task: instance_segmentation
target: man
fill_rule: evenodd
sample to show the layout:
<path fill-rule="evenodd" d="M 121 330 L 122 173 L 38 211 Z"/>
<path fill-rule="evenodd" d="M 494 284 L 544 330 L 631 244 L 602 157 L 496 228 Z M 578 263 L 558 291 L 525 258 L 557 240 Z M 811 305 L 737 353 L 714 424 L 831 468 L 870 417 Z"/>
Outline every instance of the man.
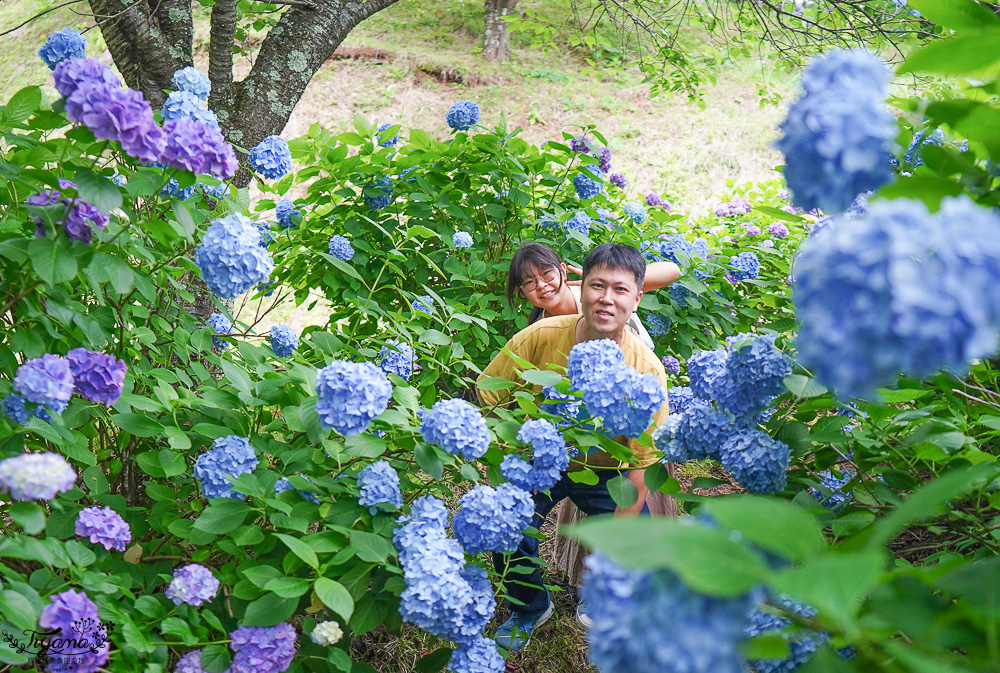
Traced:
<path fill-rule="evenodd" d="M 538 321 L 515 335 L 487 367 L 480 378 L 495 377 L 518 381 L 516 363 L 507 351 L 544 369 L 566 368 L 569 352 L 576 343 L 595 339 L 612 339 L 621 347 L 625 363 L 642 373 L 654 373 L 666 390 L 666 376 L 663 366 L 651 350 L 624 327 L 641 300 L 646 263 L 637 249 L 623 244 L 607 243 L 595 247 L 584 261 L 581 294 L 582 315 L 559 316 Z M 647 492 L 644 480 L 644 468 L 655 462 L 650 449 L 634 439 L 626 442 L 636 458 L 627 466 L 603 451 L 586 456 L 585 463 L 598 469 L 599 483 L 591 485 L 574 482 L 565 475 L 548 493 L 534 493 L 535 513 L 532 525 L 539 529 L 547 513 L 562 499 L 568 497 L 586 514 L 636 515 L 641 511 Z M 538 539 L 525 537 L 507 564 L 502 554 L 494 554 L 494 565 L 499 573 L 508 572 L 507 594 L 517 602 L 511 604 L 512 616 L 498 628 L 496 638 L 498 645 L 516 651 L 526 644 L 532 632 L 552 615 L 552 605 L 537 567 Z M 623 510 L 617 507 L 608 491 L 607 482 L 623 469 L 628 469 L 628 477 L 639 491 L 635 505 Z M 492 406 L 502 401 L 494 391 L 479 389 L 478 394 L 483 405 Z M 666 400 L 655 416 L 649 432 L 666 422 L 668 410 Z M 589 625 L 584 606 L 578 604 L 577 617 L 582 624 Z"/>

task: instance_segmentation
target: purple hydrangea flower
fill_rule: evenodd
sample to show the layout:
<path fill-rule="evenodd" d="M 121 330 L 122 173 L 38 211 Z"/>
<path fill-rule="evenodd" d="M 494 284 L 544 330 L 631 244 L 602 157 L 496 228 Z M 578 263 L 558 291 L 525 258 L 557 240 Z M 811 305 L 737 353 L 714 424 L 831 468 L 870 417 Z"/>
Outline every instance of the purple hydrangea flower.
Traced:
<path fill-rule="evenodd" d="M 287 174 L 291 169 L 291 154 L 287 141 L 276 135 L 265 137 L 250 153 L 247 158 L 252 170 L 267 179 L 276 180 Z"/>
<path fill-rule="evenodd" d="M 460 454 L 469 460 L 478 459 L 485 453 L 490 443 L 490 439 L 486 424 L 479 410 L 468 402 L 458 398 L 438 401 L 431 409 L 421 426 L 421 433 L 424 441 L 435 444 L 453 454 Z"/>
<path fill-rule="evenodd" d="M 296 632 L 288 622 L 269 627 L 259 627 L 241 626 L 230 634 L 230 648 L 235 652 L 229 671 L 233 673 L 280 673 L 289 667 L 295 654 Z"/>
<path fill-rule="evenodd" d="M 24 398 L 15 393 L 11 393 L 0 402 L 0 409 L 12 420 L 18 424 L 25 424 L 31 416 L 31 412 L 27 409 Z"/>
<path fill-rule="evenodd" d="M 602 192 L 604 188 L 604 173 L 598 168 L 592 165 L 573 177 L 572 181 L 578 198 L 582 200 L 588 200 L 596 196 Z"/>
<path fill-rule="evenodd" d="M 54 85 L 57 91 L 63 98 L 68 100 L 82 82 L 95 82 L 105 84 L 113 88 L 121 87 L 120 81 L 109 68 L 95 59 L 72 58 L 60 62 L 53 71 Z"/>
<path fill-rule="evenodd" d="M 454 518 L 454 535 L 467 553 L 475 555 L 486 551 L 511 552 L 516 550 L 523 534 L 523 530 L 530 525 L 534 512 L 534 503 L 529 493 L 508 482 L 496 488 L 479 484 L 461 498 L 460 507 Z"/>
<path fill-rule="evenodd" d="M 65 409 L 74 390 L 74 381 L 70 364 L 65 358 L 52 354 L 46 354 L 38 358 L 29 359 L 17 369 L 14 381 L 14 389 L 30 402 L 46 405 L 58 414 Z"/>
<path fill-rule="evenodd" d="M 103 230 L 109 222 L 108 216 L 93 205 L 78 199 L 73 199 L 67 212 L 64 223 L 64 228 L 70 241 L 78 241 L 88 245 L 92 242 L 94 228 Z"/>
<path fill-rule="evenodd" d="M 610 148 L 605 147 L 600 150 L 599 163 L 599 167 L 602 172 L 606 174 L 611 170 L 611 156 L 612 154 Z"/>
<path fill-rule="evenodd" d="M 768 233 L 778 238 L 785 239 L 789 233 L 788 227 L 784 224 L 779 222 L 774 222 L 767 227 Z"/>
<path fill-rule="evenodd" d="M 220 582 L 207 567 L 197 564 L 190 564 L 181 568 L 175 569 L 173 573 L 173 578 L 166 591 L 166 597 L 177 605 L 186 604 L 194 606 L 200 606 L 206 602 L 211 601 L 217 594 L 220 587 Z"/>
<path fill-rule="evenodd" d="M 166 165 L 197 174 L 205 173 L 221 180 L 228 180 L 234 176 L 238 165 L 233 148 L 223 137 L 219 131 L 198 120 L 187 118 L 182 118 L 169 121 L 163 126 L 168 138 L 161 159 Z"/>
<path fill-rule="evenodd" d="M 287 357 L 291 356 L 292 352 L 297 349 L 299 342 L 298 335 L 288 326 L 282 324 L 278 324 L 273 326 L 270 332 L 270 344 L 274 354 L 278 357 Z"/>
<path fill-rule="evenodd" d="M 445 116 L 445 120 L 449 127 L 455 130 L 462 131 L 467 130 L 479 123 L 480 117 L 480 108 L 475 102 L 466 100 L 457 102 L 450 107 Z"/>
<path fill-rule="evenodd" d="M 292 220 L 292 215 L 301 215 L 301 211 L 295 209 L 292 201 L 288 199 L 281 199 L 276 206 L 275 212 L 277 221 L 282 228 L 291 228 L 297 226 Z"/>
<path fill-rule="evenodd" d="M 392 202 L 393 198 L 392 180 L 388 177 L 382 177 L 365 184 L 362 190 L 363 201 L 368 208 L 373 211 L 377 211 L 386 207 Z"/>
<path fill-rule="evenodd" d="M 234 435 L 231 435 L 215 439 L 211 448 L 196 459 L 194 466 L 194 475 L 199 483 L 206 498 L 226 497 L 239 499 L 242 495 L 233 491 L 231 482 L 226 477 L 236 477 L 241 474 L 251 472 L 259 463 L 254 450 L 247 439 Z"/>
<path fill-rule="evenodd" d="M 166 137 L 162 129 L 156 124 L 151 107 L 139 91 L 112 86 L 103 81 L 82 81 L 66 102 L 66 114 L 70 121 L 85 124 L 97 138 L 118 141 L 126 153 L 142 161 L 149 163 L 159 160 L 166 144 Z"/>
<path fill-rule="evenodd" d="M 666 371 L 675 375 L 680 375 L 680 363 L 678 359 L 671 355 L 665 355 L 662 359 L 662 363 Z"/>
<path fill-rule="evenodd" d="M 328 250 L 329 254 L 345 262 L 349 262 L 353 258 L 355 251 L 349 239 L 341 235 L 333 235 L 329 241 Z"/>
<path fill-rule="evenodd" d="M 378 366 L 387 373 L 393 373 L 408 381 L 415 367 L 415 352 L 409 344 L 395 339 L 390 339 L 381 347 L 378 357 Z"/>
<path fill-rule="evenodd" d="M 376 134 L 379 141 L 378 146 L 384 148 L 395 147 L 400 139 L 400 134 L 398 133 L 392 137 L 385 137 L 383 140 L 383 132 L 391 128 L 392 124 L 384 123 L 377 128 Z"/>
<path fill-rule="evenodd" d="M 206 284 L 212 292 L 224 298 L 235 298 L 257 284 L 267 280 L 273 267 L 272 259 L 265 249 L 260 246 L 261 234 L 249 219 L 237 213 L 231 213 L 225 217 L 214 220 L 203 237 L 201 245 L 195 251 L 194 260 L 200 269 Z"/>
<path fill-rule="evenodd" d="M 207 100 L 211 91 L 211 81 L 206 75 L 196 68 L 189 66 L 175 71 L 172 77 L 172 82 L 177 89 L 181 91 L 193 94 L 205 102 Z"/>
<path fill-rule="evenodd" d="M 179 659 L 174 669 L 173 673 L 207 673 L 201 665 L 201 660 L 202 650 L 198 649 L 187 653 Z M 228 669 L 223 673 L 229 673 Z"/>
<path fill-rule="evenodd" d="M 204 99 L 194 93 L 181 90 L 170 93 L 161 109 L 161 114 L 164 122 L 186 119 L 196 120 L 217 131 L 220 129 L 217 117 L 206 105 Z"/>
<path fill-rule="evenodd" d="M 748 200 L 742 197 L 736 197 L 733 201 L 725 202 L 714 208 L 713 212 L 718 217 L 730 217 L 749 214 L 752 208 Z"/>
<path fill-rule="evenodd" d="M 318 372 L 316 386 L 318 398 L 316 408 L 322 426 L 333 429 L 345 436 L 363 432 L 374 418 L 387 409 L 392 392 L 392 384 L 382 370 L 369 362 L 359 363 L 337 360 Z"/>
<path fill-rule="evenodd" d="M 646 193 L 645 200 L 646 205 L 650 207 L 660 207 L 666 210 L 670 210 L 672 207 L 670 203 L 663 199 L 659 195 L 654 192 Z"/>
<path fill-rule="evenodd" d="M 750 237 L 755 237 L 761 235 L 762 232 L 759 226 L 751 224 L 743 224 L 744 235 Z"/>
<path fill-rule="evenodd" d="M 592 140 L 586 135 L 571 137 L 570 144 L 571 151 L 587 154 L 591 154 L 591 147 Z"/>
<path fill-rule="evenodd" d="M 50 69 L 54 70 L 59 63 L 69 59 L 84 59 L 87 42 L 87 38 L 79 32 L 70 28 L 66 28 L 51 33 L 42 47 L 38 50 L 38 54 Z"/>
<path fill-rule="evenodd" d="M 122 393 L 127 366 L 124 361 L 111 355 L 78 347 L 68 352 L 66 356 L 73 375 L 75 391 L 90 401 L 111 406 L 119 399 Z"/>
<path fill-rule="evenodd" d="M 231 334 L 233 325 L 231 320 L 219 313 L 212 313 L 207 322 L 216 334 L 221 335 Z M 212 340 L 215 347 L 223 351 L 227 349 L 232 345 L 230 342 L 219 339 L 217 336 L 213 335 Z"/>
<path fill-rule="evenodd" d="M 391 505 L 398 509 L 402 507 L 402 497 L 399 486 L 399 476 L 393 467 L 385 460 L 378 460 L 368 465 L 360 471 L 357 482 L 360 492 L 358 501 L 360 505 L 368 507 L 371 514 L 375 514 L 380 504 Z"/>
<path fill-rule="evenodd" d="M 474 243 L 473 238 L 468 232 L 461 231 L 455 233 L 453 236 L 453 243 L 456 248 L 468 248 L 472 247 Z"/>
<path fill-rule="evenodd" d="M 82 537 L 88 537 L 91 543 L 100 544 L 108 550 L 124 551 L 132 538 L 129 526 L 111 507 L 90 507 L 80 511 L 75 524 L 75 533 Z"/>
<path fill-rule="evenodd" d="M 617 187 L 622 190 L 626 189 L 628 184 L 627 178 L 621 173 L 614 172 L 609 175 L 609 182 L 613 185 Z"/>
<path fill-rule="evenodd" d="M 108 634 L 101 622 L 96 605 L 85 592 L 69 589 L 49 597 L 52 601 L 42 609 L 39 621 L 40 631 L 58 631 L 58 638 L 70 639 L 82 637 L 80 629 L 85 631 L 84 635 L 93 647 L 73 654 L 73 659 L 78 661 L 72 665 L 77 673 L 93 673 L 107 662 L 110 649 Z"/>
<path fill-rule="evenodd" d="M 53 500 L 58 493 L 71 490 L 75 482 L 76 474 L 64 457 L 54 453 L 46 452 L 35 454 L 20 454 L 0 461 L 0 489 L 9 493 L 14 500 Z"/>

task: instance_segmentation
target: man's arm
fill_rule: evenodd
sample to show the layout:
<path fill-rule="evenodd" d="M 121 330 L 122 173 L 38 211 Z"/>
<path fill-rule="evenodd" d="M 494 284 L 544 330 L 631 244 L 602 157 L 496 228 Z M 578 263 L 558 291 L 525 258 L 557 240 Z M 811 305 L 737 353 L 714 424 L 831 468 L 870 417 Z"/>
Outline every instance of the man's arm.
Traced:
<path fill-rule="evenodd" d="M 627 477 L 636 487 L 638 492 L 638 496 L 635 504 L 624 510 L 616 506 L 615 516 L 638 516 L 642 510 L 648 493 L 644 478 L 645 469 L 633 469 L 628 471 Z"/>

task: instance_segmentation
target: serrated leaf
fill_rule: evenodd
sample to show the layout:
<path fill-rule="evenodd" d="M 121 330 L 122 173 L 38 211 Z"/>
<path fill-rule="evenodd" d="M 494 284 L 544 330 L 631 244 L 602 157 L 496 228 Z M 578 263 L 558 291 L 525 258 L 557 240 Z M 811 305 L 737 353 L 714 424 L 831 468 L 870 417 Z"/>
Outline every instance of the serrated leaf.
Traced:
<path fill-rule="evenodd" d="M 45 283 L 52 285 L 69 281 L 77 275 L 78 267 L 77 261 L 66 246 L 66 239 L 37 238 L 28 243 L 28 252 L 34 270 Z"/>
<path fill-rule="evenodd" d="M 231 657 L 227 647 L 220 645 L 210 645 L 202 648 L 200 661 L 201 667 L 208 673 L 222 673 L 230 667 L 231 661 Z"/>
<path fill-rule="evenodd" d="M 324 604 L 330 609 L 342 617 L 345 621 L 349 621 L 354 611 L 354 599 L 345 587 L 340 583 L 328 578 L 322 577 L 315 582 L 314 589 L 317 595 Z"/>
<path fill-rule="evenodd" d="M 289 535 L 280 534 L 275 535 L 297 556 L 313 568 L 317 568 L 319 563 L 316 552 L 307 544 L 296 538 Z"/>
<path fill-rule="evenodd" d="M 85 201 L 92 204 L 105 214 L 122 207 L 123 201 L 119 187 L 106 178 L 98 175 L 92 170 L 84 168 L 79 170 L 74 174 L 74 178 L 79 196 Z"/>

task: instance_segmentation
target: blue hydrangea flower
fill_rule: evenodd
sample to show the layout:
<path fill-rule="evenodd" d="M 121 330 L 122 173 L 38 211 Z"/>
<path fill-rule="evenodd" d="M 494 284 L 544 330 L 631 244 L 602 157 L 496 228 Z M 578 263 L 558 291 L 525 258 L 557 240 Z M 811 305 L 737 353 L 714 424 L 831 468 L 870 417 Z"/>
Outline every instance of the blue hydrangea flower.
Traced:
<path fill-rule="evenodd" d="M 456 539 L 464 548 L 466 552 L 473 555 L 488 551 L 511 552 L 516 550 L 522 537 L 523 530 L 530 525 L 534 512 L 534 503 L 529 493 L 510 483 L 503 483 L 496 489 L 486 485 L 478 485 L 461 498 L 460 507 L 454 518 L 454 534 Z"/>
<path fill-rule="evenodd" d="M 737 282 L 739 281 L 757 278 L 760 272 L 760 263 L 756 254 L 749 251 L 745 251 L 740 253 L 731 259 L 729 265 L 731 268 L 730 274 Z"/>
<path fill-rule="evenodd" d="M 207 322 L 216 334 L 221 335 L 232 334 L 232 322 L 225 316 L 219 313 L 212 313 Z M 223 351 L 227 349 L 232 345 L 230 342 L 219 339 L 217 336 L 213 335 L 212 340 L 215 347 Z"/>
<path fill-rule="evenodd" d="M 664 366 L 666 372 L 676 375 L 680 375 L 680 363 L 678 359 L 671 355 L 664 355 L 661 361 Z M 673 406 L 672 397 L 671 393 L 671 410 Z"/>
<path fill-rule="evenodd" d="M 0 409 L 13 421 L 18 424 L 23 424 L 27 422 L 31 415 L 30 411 L 26 408 L 25 399 L 21 396 L 15 393 L 11 393 L 0 402 Z"/>
<path fill-rule="evenodd" d="M 576 390 L 584 391 L 593 382 L 599 381 L 602 372 L 612 369 L 624 364 L 624 357 L 620 349 L 615 342 L 610 339 L 583 341 L 573 346 L 568 357 L 567 370 L 572 386 Z"/>
<path fill-rule="evenodd" d="M 301 216 L 301 211 L 295 209 L 292 201 L 288 199 L 281 199 L 276 206 L 275 212 L 277 221 L 281 227 L 286 229 L 297 226 L 292 219 L 293 216 Z"/>
<path fill-rule="evenodd" d="M 585 411 L 582 400 L 579 396 L 572 394 L 565 394 L 550 386 L 543 388 L 542 393 L 546 400 L 540 407 L 542 411 L 561 416 L 566 420 L 559 423 L 560 426 L 575 424 L 585 418 Z"/>
<path fill-rule="evenodd" d="M 511 454 L 504 456 L 501 463 L 500 468 L 501 475 L 509 482 L 519 488 L 530 492 L 534 487 L 534 480 L 532 470 L 532 465 L 519 456 Z"/>
<path fill-rule="evenodd" d="M 528 476 L 529 490 L 545 491 L 553 487 L 560 479 L 563 471 L 568 468 L 570 459 L 563 436 L 551 422 L 543 419 L 532 419 L 524 422 L 517 435 L 517 441 L 531 444 L 533 451 L 530 474 Z M 513 475 L 519 466 L 511 464 L 508 469 Z M 515 479 L 508 478 L 513 484 Z"/>
<path fill-rule="evenodd" d="M 52 354 L 45 354 L 38 358 L 29 359 L 17 368 L 14 380 L 14 389 L 30 402 L 47 406 L 57 413 L 61 413 L 67 407 L 68 402 L 74 391 L 74 379 L 69 361 L 62 357 Z"/>
<path fill-rule="evenodd" d="M 392 384 L 382 370 L 369 362 L 359 363 L 337 360 L 318 372 L 316 386 L 317 396 L 316 410 L 324 427 L 333 429 L 345 436 L 363 432 L 372 420 L 387 408 L 392 392 Z"/>
<path fill-rule="evenodd" d="M 194 259 L 209 290 L 223 298 L 235 298 L 257 284 L 267 280 L 273 268 L 273 262 L 266 249 L 261 247 L 261 233 L 249 219 L 237 213 L 231 213 L 225 217 L 213 220 L 195 253 Z"/>
<path fill-rule="evenodd" d="M 582 200 L 587 200 L 596 196 L 604 190 L 604 174 L 595 166 L 591 165 L 573 177 L 572 181 L 578 198 Z M 591 173 L 595 176 L 591 178 Z"/>
<path fill-rule="evenodd" d="M 199 606 L 213 599 L 217 594 L 220 587 L 220 582 L 207 567 L 197 564 L 190 564 L 174 570 L 172 580 L 165 593 L 166 597 L 178 605 L 184 604 Z"/>
<path fill-rule="evenodd" d="M 481 636 L 477 636 L 462 643 L 453 651 L 447 668 L 452 673 L 502 673 L 505 669 L 505 661 L 499 652 L 495 641 Z"/>
<path fill-rule="evenodd" d="M 835 226 L 824 228 L 805 242 L 796 261 L 794 297 L 801 325 L 797 341 L 800 361 L 842 397 L 866 397 L 877 387 L 894 382 L 899 372 L 922 377 L 944 367 L 960 374 L 970 359 L 989 356 L 997 350 L 1000 302 L 995 289 L 1000 276 L 1000 217 L 965 197 L 945 200 L 937 217 L 932 217 L 921 202 L 900 199 L 872 204 L 866 215 L 854 220 L 839 220 Z"/>
<path fill-rule="evenodd" d="M 726 369 L 730 379 L 739 387 L 753 388 L 755 397 L 761 400 L 768 400 L 785 391 L 783 379 L 792 373 L 791 361 L 775 346 L 776 334 L 757 336 L 750 334 L 740 334 L 729 338 L 730 345 L 726 362 Z"/>
<path fill-rule="evenodd" d="M 75 524 L 75 534 L 89 539 L 91 543 L 100 544 L 108 550 L 124 551 L 132 538 L 129 526 L 111 507 L 90 507 L 80 511 Z"/>
<path fill-rule="evenodd" d="M 380 350 L 378 357 L 378 366 L 384 371 L 393 373 L 408 381 L 414 369 L 415 359 L 414 349 L 407 343 L 394 339 L 389 339 Z"/>
<path fill-rule="evenodd" d="M 303 498 L 315 504 L 319 504 L 319 498 L 314 492 L 295 489 L 288 478 L 284 476 L 275 483 L 275 493 L 277 494 L 285 492 L 289 490 L 294 490 Z"/>
<path fill-rule="evenodd" d="M 127 372 L 127 366 L 124 361 L 111 355 L 82 348 L 77 348 L 67 352 L 66 359 L 70 366 L 74 381 L 74 391 L 90 401 L 111 406 L 119 399 L 123 391 L 124 380 Z"/>
<path fill-rule="evenodd" d="M 376 134 L 380 142 L 378 143 L 379 147 L 385 148 L 394 147 L 400 139 L 400 134 L 398 133 L 392 137 L 387 137 L 383 139 L 383 132 L 391 128 L 392 124 L 384 123 L 377 128 Z"/>
<path fill-rule="evenodd" d="M 200 121 L 209 127 L 216 130 L 220 129 L 217 117 L 214 112 L 208 109 L 203 98 L 194 93 L 182 90 L 170 93 L 161 109 L 161 114 L 164 122 L 184 119 L 188 119 Z"/>
<path fill-rule="evenodd" d="M 750 493 L 761 494 L 772 494 L 780 492 L 786 486 L 786 473 L 789 463 L 790 451 L 788 446 L 759 430 L 753 429 L 732 434 L 720 448 L 719 457 L 723 467 Z"/>
<path fill-rule="evenodd" d="M 623 204 L 623 210 L 633 223 L 640 225 L 646 222 L 648 218 L 648 214 L 642 203 L 631 201 Z"/>
<path fill-rule="evenodd" d="M 178 90 L 190 93 L 207 102 L 211 90 L 211 81 L 206 75 L 196 68 L 189 66 L 175 71 L 172 77 L 172 82 Z"/>
<path fill-rule="evenodd" d="M 75 627 L 85 623 L 93 626 L 91 643 L 103 642 L 89 649 L 80 648 L 79 653 L 74 653 L 72 668 L 80 673 L 96 671 L 107 662 L 110 649 L 110 642 L 106 628 L 101 623 L 97 607 L 85 592 L 68 589 L 60 593 L 50 596 L 51 602 L 42 609 L 39 621 L 40 630 L 47 632 L 58 632 L 56 638 L 67 639 L 80 639 L 80 634 Z"/>
<path fill-rule="evenodd" d="M 746 614 L 754 602 L 751 594 L 730 598 L 720 598 L 701 595 L 688 588 L 674 573 L 666 569 L 652 571 L 625 569 L 597 552 L 585 559 L 586 568 L 581 591 L 594 625 L 589 628 L 590 658 L 599 669 L 608 673 L 739 673 L 744 670 L 740 651 Z"/>
<path fill-rule="evenodd" d="M 467 232 L 461 231 L 455 233 L 453 236 L 453 243 L 456 248 L 468 248 L 473 246 L 474 242 L 473 237 Z"/>
<path fill-rule="evenodd" d="M 188 187 L 181 189 L 178 180 L 172 176 L 168 176 L 167 181 L 161 189 L 161 196 L 176 198 L 181 201 L 185 201 L 193 195 L 197 186 L 193 184 Z"/>
<path fill-rule="evenodd" d="M 688 298 L 692 297 L 695 293 L 679 283 L 673 283 L 668 287 L 668 291 L 671 297 L 678 305 L 683 306 L 688 304 Z"/>
<path fill-rule="evenodd" d="M 260 239 L 259 243 L 260 247 L 266 250 L 275 239 L 275 237 L 271 229 L 269 224 L 257 222 L 256 227 L 260 235 Z"/>
<path fill-rule="evenodd" d="M 820 504 L 836 512 L 842 509 L 853 499 L 853 490 L 844 490 L 848 483 L 856 477 L 856 473 L 848 467 L 840 471 L 839 476 L 829 469 L 821 471 L 818 475 L 820 479 L 820 488 L 809 488 L 810 492 Z"/>
<path fill-rule="evenodd" d="M 621 173 L 614 172 L 609 175 L 609 182 L 620 189 L 623 190 L 627 188 L 628 182 L 627 178 Z"/>
<path fill-rule="evenodd" d="M 228 477 L 236 477 L 244 473 L 252 472 L 259 462 L 252 447 L 247 439 L 233 435 L 215 439 L 212 448 L 198 457 L 194 465 L 194 475 L 199 483 L 206 498 L 226 497 L 239 499 L 242 495 L 233 491 Z"/>
<path fill-rule="evenodd" d="M 270 332 L 270 344 L 274 354 L 278 357 L 289 357 L 292 353 L 298 347 L 299 341 L 298 335 L 288 325 L 278 324 L 273 326 Z"/>
<path fill-rule="evenodd" d="M 450 128 L 461 131 L 467 130 L 479 123 L 480 117 L 480 110 L 478 104 L 472 101 L 465 100 L 457 102 L 450 107 L 445 116 L 446 122 Z"/>
<path fill-rule="evenodd" d="M 87 42 L 87 38 L 79 32 L 70 28 L 66 28 L 51 33 L 44 44 L 38 51 L 39 56 L 52 71 L 58 64 L 68 59 L 84 59 Z"/>
<path fill-rule="evenodd" d="M 669 394 L 669 409 L 671 415 L 682 414 L 691 406 L 695 399 L 690 387 L 675 387 L 670 389 Z"/>
<path fill-rule="evenodd" d="M 399 553 L 399 559 L 404 568 L 408 566 L 411 557 L 418 556 L 429 541 L 447 538 L 448 511 L 443 502 L 432 496 L 420 496 L 410 505 L 410 515 L 400 516 L 397 520 L 400 525 L 394 533 L 393 542 Z"/>
<path fill-rule="evenodd" d="M 669 332 L 672 324 L 669 318 L 657 313 L 645 313 L 642 317 L 650 336 L 655 338 L 667 335 Z"/>
<path fill-rule="evenodd" d="M 13 500 L 53 500 L 58 493 L 73 489 L 76 474 L 64 457 L 54 453 L 47 452 L 34 454 L 27 453 L 0 460 L 0 490 L 7 492 Z"/>
<path fill-rule="evenodd" d="M 267 137 L 251 150 L 247 158 L 251 169 L 265 178 L 273 180 L 281 178 L 291 170 L 291 154 L 287 141 L 276 135 Z"/>
<path fill-rule="evenodd" d="M 717 410 L 710 403 L 700 400 L 692 401 L 683 413 L 671 413 L 666 423 L 654 433 L 655 447 L 664 454 L 666 460 L 673 462 L 683 462 L 689 460 L 702 460 L 708 458 L 719 460 L 721 446 L 738 431 L 736 420 L 730 413 Z"/>
<path fill-rule="evenodd" d="M 904 156 L 903 162 L 910 167 L 915 168 L 924 164 L 921 155 L 922 148 L 928 144 L 941 146 L 945 140 L 943 131 L 937 127 L 932 133 L 928 135 L 925 129 L 917 131 L 913 136 L 910 144 Z"/>
<path fill-rule="evenodd" d="M 368 465 L 360 471 L 357 481 L 360 492 L 358 503 L 368 507 L 371 514 L 375 514 L 380 504 L 391 505 L 398 509 L 402 507 L 402 497 L 399 486 L 399 476 L 393 467 L 385 460 L 378 460 Z"/>
<path fill-rule="evenodd" d="M 805 665 L 817 650 L 829 641 L 829 633 L 804 629 L 781 634 L 788 644 L 789 654 L 783 659 L 760 659 L 748 660 L 748 664 L 760 673 L 792 673 Z M 765 611 L 758 606 L 748 614 L 744 632 L 746 638 L 752 638 L 763 634 L 783 631 L 793 623 L 790 619 L 778 616 Z M 773 600 L 777 605 L 787 611 L 808 618 L 814 617 L 818 612 L 808 605 L 784 595 L 779 595 Z"/>
<path fill-rule="evenodd" d="M 846 209 L 860 192 L 878 188 L 893 176 L 888 161 L 896 134 L 896 123 L 885 102 L 890 74 L 884 62 L 863 49 L 831 51 L 814 59 L 802 74 L 803 96 L 790 106 L 788 116 L 781 126 L 784 136 L 775 144 L 786 158 L 785 176 L 794 205 L 807 210 L 817 207 L 829 212 L 840 212 Z"/>
<path fill-rule="evenodd" d="M 349 240 L 345 237 L 341 235 L 333 235 L 330 239 L 328 247 L 329 254 L 345 262 L 349 262 L 353 257 L 355 252 Z"/>
<path fill-rule="evenodd" d="M 228 673 L 280 673 L 289 668 L 295 653 L 296 631 L 288 622 L 269 627 L 259 627 L 241 626 L 230 634 L 230 647 L 235 653 Z"/>
<path fill-rule="evenodd" d="M 573 230 L 585 235 L 589 235 L 590 227 L 593 221 L 589 215 L 582 211 L 579 211 L 562 223 L 563 228 L 566 232 Z"/>
<path fill-rule="evenodd" d="M 465 400 L 455 398 L 438 401 L 430 410 L 421 427 L 421 433 L 424 441 L 435 444 L 453 454 L 460 454 L 468 460 L 478 459 L 485 453 L 490 443 L 490 439 L 486 424 L 479 410 Z"/>
<path fill-rule="evenodd" d="M 223 182 L 217 185 L 209 185 L 199 180 L 196 184 L 202 191 L 205 194 L 217 200 L 221 200 L 229 195 L 229 185 Z M 266 242 L 263 246 L 266 247 Z"/>
<path fill-rule="evenodd" d="M 362 196 L 365 204 L 371 211 L 377 211 L 386 207 L 392 202 L 393 198 L 392 180 L 388 177 L 382 177 L 366 183 L 363 187 Z"/>
<path fill-rule="evenodd" d="M 412 305 L 413 310 L 431 314 L 432 312 L 431 306 L 433 305 L 433 298 L 429 295 L 423 295 L 413 300 Z"/>

